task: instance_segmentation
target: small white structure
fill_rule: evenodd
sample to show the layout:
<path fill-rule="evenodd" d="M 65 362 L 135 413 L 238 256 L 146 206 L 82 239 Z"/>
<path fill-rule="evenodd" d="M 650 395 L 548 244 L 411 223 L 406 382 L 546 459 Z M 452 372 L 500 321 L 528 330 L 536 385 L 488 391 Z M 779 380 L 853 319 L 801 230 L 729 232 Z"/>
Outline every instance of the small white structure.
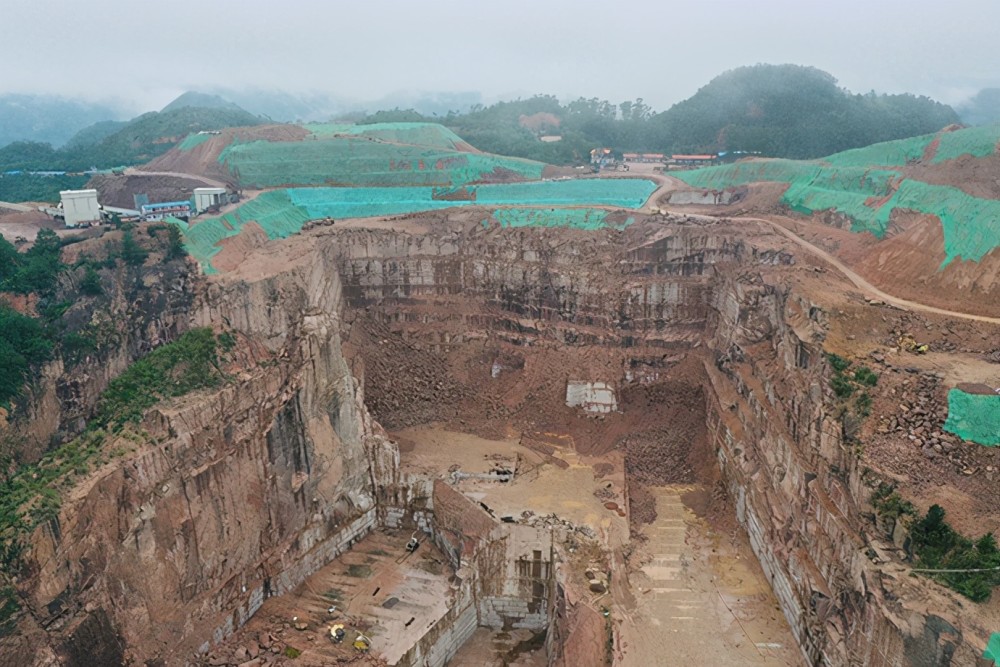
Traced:
<path fill-rule="evenodd" d="M 193 191 L 195 210 L 194 211 L 195 215 L 199 214 L 207 210 L 213 206 L 219 206 L 226 203 L 226 196 L 227 192 L 225 188 L 206 187 L 202 188 L 195 188 Z"/>
<path fill-rule="evenodd" d="M 595 413 L 607 413 L 616 412 L 618 408 L 615 392 L 610 383 L 600 382 L 568 381 L 566 391 L 566 405 L 570 407 L 582 407 L 585 411 Z"/>
<path fill-rule="evenodd" d="M 61 205 L 65 223 L 67 227 L 75 227 L 101 222 L 101 213 L 98 201 L 98 192 L 95 188 L 86 190 L 74 190 L 60 191 Z"/>

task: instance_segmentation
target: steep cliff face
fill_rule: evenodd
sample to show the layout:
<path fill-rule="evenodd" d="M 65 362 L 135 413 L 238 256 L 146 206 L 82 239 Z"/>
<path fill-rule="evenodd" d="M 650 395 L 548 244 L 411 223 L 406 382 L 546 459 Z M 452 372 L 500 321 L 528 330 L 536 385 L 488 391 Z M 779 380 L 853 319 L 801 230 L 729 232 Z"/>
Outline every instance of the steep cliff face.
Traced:
<path fill-rule="evenodd" d="M 139 267 L 120 262 L 100 270 L 100 294 L 84 293 L 79 286 L 84 269 L 66 268 L 54 293 L 46 297 L 48 309 L 62 313 L 47 325 L 62 332 L 54 356 L 13 402 L 12 410 L 0 424 L 0 435 L 5 445 L 2 454 L 19 463 L 34 462 L 52 445 L 80 433 L 94 412 L 98 399 L 111 380 L 152 349 L 176 338 L 188 328 L 189 315 L 197 287 L 192 265 L 180 259 L 166 260 L 154 255 L 154 261 Z M 72 245 L 63 251 L 65 262 L 70 265 L 84 256 L 105 256 L 115 247 L 113 241 L 95 238 Z"/>
<path fill-rule="evenodd" d="M 254 283 L 212 284 L 190 314 L 191 325 L 210 325 L 236 332 L 239 341 L 230 381 L 219 390 L 194 394 L 160 406 L 148 414 L 140 434 L 107 442 L 104 447 L 120 453 L 68 492 L 57 518 L 34 531 L 18 583 L 30 606 L 17 635 L 4 639 L 4 664 L 52 664 L 118 664 L 123 659 L 154 664 L 178 664 L 245 621 L 267 597 L 288 590 L 367 530 L 375 522 L 366 441 L 373 438 L 357 386 L 342 357 L 338 320 L 340 289 L 336 268 L 320 262 Z M 107 652 L 96 663 L 89 642 Z"/>
<path fill-rule="evenodd" d="M 954 595 L 924 579 L 909 577 L 879 549 L 881 536 L 872 524 L 868 502 L 873 486 L 855 448 L 844 435 L 845 427 L 829 388 L 829 371 L 822 348 L 828 327 L 822 307 L 772 279 L 749 285 L 730 273 L 717 289 L 710 345 L 714 356 L 706 366 L 710 391 L 706 391 L 712 445 L 742 524 L 809 664 L 894 666 L 975 664 L 981 651 L 974 646 L 989 634 L 981 616 Z"/>

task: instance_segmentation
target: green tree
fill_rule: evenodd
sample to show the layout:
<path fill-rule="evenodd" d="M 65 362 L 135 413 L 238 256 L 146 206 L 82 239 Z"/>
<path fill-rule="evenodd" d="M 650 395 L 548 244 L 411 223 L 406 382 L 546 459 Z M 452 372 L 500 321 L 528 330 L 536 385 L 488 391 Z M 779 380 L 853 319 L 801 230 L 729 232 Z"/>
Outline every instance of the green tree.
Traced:
<path fill-rule="evenodd" d="M 53 230 L 43 229 L 38 232 L 34 245 L 25 253 L 12 255 L 6 250 L 0 250 L 0 254 L 6 255 L 13 260 L 14 269 L 0 269 L 0 275 L 6 276 L 3 287 L 8 290 L 24 294 L 30 293 L 49 294 L 54 290 L 59 273 L 63 267 L 60 258 L 62 244 Z"/>
<path fill-rule="evenodd" d="M 130 223 L 123 226 L 123 233 L 121 257 L 128 264 L 132 266 L 141 266 L 146 260 L 148 253 L 138 242 L 135 237 L 133 231 L 134 226 Z"/>
<path fill-rule="evenodd" d="M 38 320 L 26 316 L 5 305 L 0 305 L 0 403 L 5 403 L 20 393 L 21 388 L 27 379 L 30 369 L 46 360 L 50 357 L 52 346 Z"/>
<path fill-rule="evenodd" d="M 178 226 L 170 223 L 167 227 L 167 242 L 166 259 L 171 260 L 181 258 L 187 256 L 187 252 L 183 242 L 183 236 Z"/>
<path fill-rule="evenodd" d="M 95 268 L 91 265 L 87 265 L 85 272 L 80 284 L 80 291 L 84 294 L 90 296 L 97 296 L 103 293 L 100 277 Z"/>

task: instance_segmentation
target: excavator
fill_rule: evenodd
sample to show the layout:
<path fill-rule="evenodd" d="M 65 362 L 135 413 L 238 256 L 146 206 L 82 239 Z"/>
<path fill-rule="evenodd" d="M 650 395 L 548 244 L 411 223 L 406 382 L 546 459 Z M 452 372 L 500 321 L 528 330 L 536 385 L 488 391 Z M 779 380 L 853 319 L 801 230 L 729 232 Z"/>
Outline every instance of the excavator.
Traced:
<path fill-rule="evenodd" d="M 342 623 L 331 626 L 329 631 L 331 640 L 337 644 L 342 643 L 346 635 L 345 627 Z M 354 649 L 363 652 L 369 651 L 371 646 L 371 640 L 365 635 L 359 632 L 356 637 L 353 643 Z"/>
<path fill-rule="evenodd" d="M 901 350 L 920 355 L 928 353 L 929 348 L 929 344 L 920 344 L 910 333 L 904 333 L 899 338 L 897 343 L 900 349 Z"/>
<path fill-rule="evenodd" d="M 371 645 L 371 640 L 365 635 L 359 632 L 353 644 L 355 649 L 362 652 L 366 652 L 370 649 Z"/>

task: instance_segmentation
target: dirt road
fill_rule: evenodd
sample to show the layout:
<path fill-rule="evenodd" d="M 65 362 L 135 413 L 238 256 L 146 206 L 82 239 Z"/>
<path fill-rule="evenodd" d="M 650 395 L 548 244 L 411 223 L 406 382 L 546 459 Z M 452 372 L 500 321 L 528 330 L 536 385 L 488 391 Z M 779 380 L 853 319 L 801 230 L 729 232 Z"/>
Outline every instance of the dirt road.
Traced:
<path fill-rule="evenodd" d="M 207 186 L 223 188 L 227 188 L 229 186 L 224 182 L 209 178 L 199 174 L 193 174 L 176 172 L 158 171 L 149 171 L 133 168 L 128 168 L 123 172 L 127 176 L 162 176 L 189 179 L 196 180 L 204 182 Z"/>
<path fill-rule="evenodd" d="M 30 212 L 34 210 L 32 207 L 22 205 L 8 202 L 0 201 L 0 208 L 4 208 L 18 212 Z"/>
<path fill-rule="evenodd" d="M 715 216 L 694 214 L 660 209 L 666 213 L 683 216 L 696 220 L 711 221 L 723 218 L 731 220 L 741 220 L 766 224 L 793 242 L 838 270 L 859 289 L 870 297 L 901 309 L 928 313 L 950 317 L 994 324 L 1000 324 L 1000 318 L 972 314 L 944 309 L 897 297 L 880 290 L 831 254 L 809 242 L 780 223 L 764 218 L 745 216 Z M 660 188 L 654 194 L 649 201 L 657 201 L 656 197 L 671 186 L 664 179 Z"/>

